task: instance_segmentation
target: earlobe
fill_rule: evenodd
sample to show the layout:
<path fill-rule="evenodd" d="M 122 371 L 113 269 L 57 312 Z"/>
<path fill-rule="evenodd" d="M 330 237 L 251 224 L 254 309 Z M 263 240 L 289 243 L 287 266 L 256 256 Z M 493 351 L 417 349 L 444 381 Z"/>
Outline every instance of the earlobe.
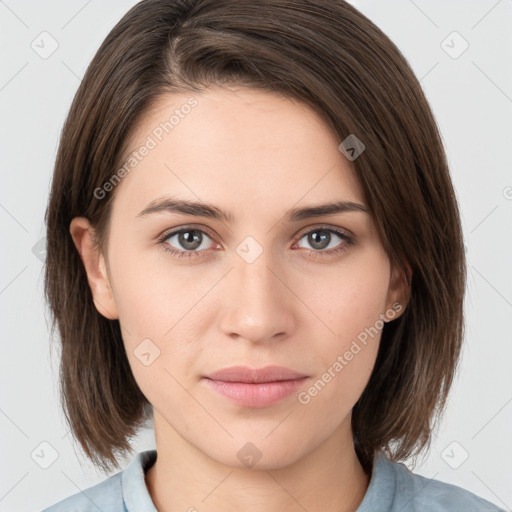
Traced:
<path fill-rule="evenodd" d="M 84 266 L 96 309 L 103 316 L 111 320 L 119 318 L 115 301 L 107 271 L 104 257 L 97 246 L 95 236 L 95 231 L 86 217 L 75 217 L 70 224 L 70 232 L 75 246 L 82 260 Z"/>

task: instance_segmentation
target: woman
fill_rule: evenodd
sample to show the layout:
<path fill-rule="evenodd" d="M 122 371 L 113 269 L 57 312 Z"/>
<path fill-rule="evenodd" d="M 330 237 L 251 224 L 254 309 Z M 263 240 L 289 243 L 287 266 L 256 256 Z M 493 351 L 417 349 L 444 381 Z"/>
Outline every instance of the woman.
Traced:
<path fill-rule="evenodd" d="M 496 506 L 459 487 L 415 475 L 399 462 L 427 448 L 434 423 L 443 409 L 456 370 L 463 337 L 463 299 L 466 275 L 463 240 L 458 208 L 437 126 L 417 80 L 396 46 L 364 16 L 344 1 L 144 0 L 131 9 L 106 38 L 89 67 L 74 100 L 62 134 L 46 218 L 48 234 L 45 286 L 62 344 L 61 382 L 63 405 L 72 431 L 89 458 L 105 471 L 118 466 L 116 454 L 130 452 L 129 438 L 152 415 L 157 449 L 137 454 L 125 470 L 45 510 L 160 510 L 221 510 L 396 511 L 499 510 Z"/>

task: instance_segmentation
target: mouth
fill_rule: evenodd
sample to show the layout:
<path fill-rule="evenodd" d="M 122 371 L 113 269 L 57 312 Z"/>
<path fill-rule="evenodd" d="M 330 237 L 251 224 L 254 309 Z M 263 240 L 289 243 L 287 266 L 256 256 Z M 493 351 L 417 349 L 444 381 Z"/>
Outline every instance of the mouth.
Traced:
<path fill-rule="evenodd" d="M 232 366 L 214 372 L 205 376 L 208 379 L 229 382 L 254 383 L 268 383 L 282 381 L 294 380 L 307 377 L 307 375 L 303 374 L 282 366 L 268 366 L 260 368 L 252 368 L 248 366 Z"/>
<path fill-rule="evenodd" d="M 261 408 L 269 407 L 278 403 L 296 391 L 308 380 L 309 376 L 284 367 L 270 366 L 258 369 L 245 366 L 237 366 L 220 370 L 203 377 L 203 381 L 207 386 L 240 407 Z"/>

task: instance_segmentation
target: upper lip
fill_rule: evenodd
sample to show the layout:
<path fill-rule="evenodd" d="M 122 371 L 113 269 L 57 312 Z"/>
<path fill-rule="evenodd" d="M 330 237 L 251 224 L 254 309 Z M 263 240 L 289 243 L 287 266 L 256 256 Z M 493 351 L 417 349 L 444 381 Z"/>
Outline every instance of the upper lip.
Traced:
<path fill-rule="evenodd" d="M 205 376 L 206 378 L 228 382 L 257 383 L 261 383 L 300 379 L 308 376 L 285 367 L 277 366 L 268 366 L 261 368 L 254 368 L 247 366 L 234 366 L 219 370 Z"/>

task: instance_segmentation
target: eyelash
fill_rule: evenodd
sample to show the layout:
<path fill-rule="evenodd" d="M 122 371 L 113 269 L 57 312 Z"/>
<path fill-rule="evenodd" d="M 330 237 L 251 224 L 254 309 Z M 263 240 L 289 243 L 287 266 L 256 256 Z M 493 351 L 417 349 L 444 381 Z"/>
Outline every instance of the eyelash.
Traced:
<path fill-rule="evenodd" d="M 203 233 L 212 239 L 215 237 L 207 229 L 190 226 L 185 226 L 185 227 L 169 232 L 164 233 L 158 240 L 164 251 L 171 253 L 174 257 L 181 258 L 193 258 L 206 256 L 209 250 L 193 251 L 178 250 L 169 247 L 166 241 L 173 236 L 188 231 L 195 231 Z M 342 230 L 337 228 L 319 226 L 301 234 L 297 240 L 299 241 L 307 235 L 319 231 L 326 231 L 338 235 L 345 243 L 334 249 L 326 250 L 309 250 L 308 252 L 313 253 L 313 258 L 338 255 L 347 250 L 350 246 L 354 244 L 352 237 Z"/>

